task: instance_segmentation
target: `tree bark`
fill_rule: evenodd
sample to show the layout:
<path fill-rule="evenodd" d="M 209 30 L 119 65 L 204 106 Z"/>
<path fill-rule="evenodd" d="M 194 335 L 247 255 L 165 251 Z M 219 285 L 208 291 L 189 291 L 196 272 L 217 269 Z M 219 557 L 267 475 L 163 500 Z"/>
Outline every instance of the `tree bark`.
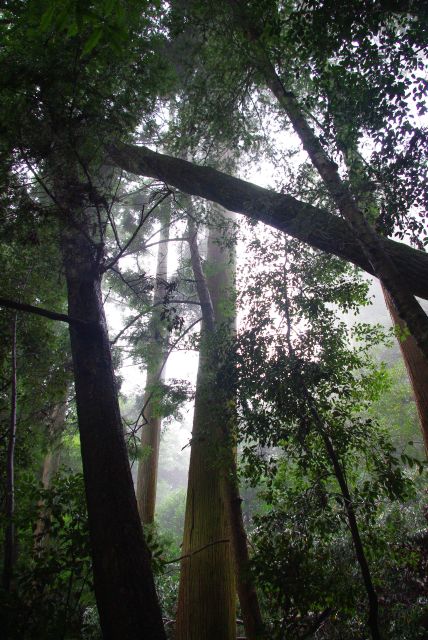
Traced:
<path fill-rule="evenodd" d="M 263 637 L 263 626 L 257 594 L 250 574 L 247 540 L 243 521 L 236 466 L 236 453 L 231 425 L 232 416 L 229 393 L 218 387 L 216 368 L 217 358 L 211 371 L 214 378 L 210 392 L 211 396 L 215 396 L 219 423 L 221 430 L 217 435 L 218 461 L 219 466 L 218 481 L 227 520 L 235 567 L 237 587 L 247 639 L 252 640 Z M 227 332 L 232 331 L 235 318 L 235 306 L 232 298 L 234 290 L 234 263 L 233 256 L 221 246 L 220 238 L 211 230 L 210 235 L 208 261 L 212 276 L 205 279 L 203 272 L 196 237 L 196 229 L 194 223 L 189 220 L 189 231 L 191 258 L 201 306 L 205 331 L 215 339 L 216 327 L 228 326 Z M 234 216 L 226 212 L 220 212 L 228 219 L 234 220 Z"/>
<path fill-rule="evenodd" d="M 426 453 L 428 454 L 428 362 L 423 356 L 413 336 L 409 335 L 403 339 L 398 338 L 398 341 L 403 359 L 406 367 L 413 391 L 425 446 Z M 399 317 L 387 291 L 383 289 L 386 304 L 390 313 L 393 323 L 399 327 L 401 331 L 405 332 L 405 324 Z"/>
<path fill-rule="evenodd" d="M 290 235 L 315 248 L 335 255 L 358 266 L 372 275 L 376 275 L 373 266 L 362 251 L 354 233 L 345 221 L 321 209 L 304 203 L 292 197 L 265 189 L 226 174 L 206 166 L 198 166 L 187 161 L 154 152 L 145 147 L 139 147 L 119 142 L 108 146 L 110 156 L 117 166 L 134 174 L 157 178 L 190 195 L 197 196 L 218 203 L 226 209 L 243 214 L 251 219 L 260 221 Z M 383 249 L 394 263 L 400 275 L 400 282 L 414 295 L 428 299 L 428 253 L 423 252 L 386 238 L 383 242 Z"/>
<path fill-rule="evenodd" d="M 221 463 L 222 467 L 220 478 L 228 522 L 236 575 L 236 586 L 247 640 L 261 640 L 264 636 L 264 627 L 257 594 L 251 574 L 249 553 L 242 511 L 242 500 L 240 496 L 236 457 L 235 436 L 233 432 L 234 412 L 232 408 L 236 402 L 232 390 L 228 390 L 220 389 L 217 394 L 222 412 L 220 423 L 222 427 Z M 235 289 L 235 251 L 223 248 L 220 234 L 214 234 L 213 242 L 209 244 L 208 263 L 215 270 L 211 278 L 207 278 L 207 285 L 212 301 L 215 325 L 221 329 L 225 324 L 229 335 L 235 331 L 236 320 Z M 236 222 L 236 215 L 217 207 L 218 213 L 228 221 Z"/>
<path fill-rule="evenodd" d="M 186 506 L 176 630 L 176 640 L 233 640 L 236 636 L 235 586 L 233 562 L 229 528 L 221 485 L 221 460 L 222 428 L 221 421 L 224 417 L 216 390 L 216 369 L 212 354 L 215 322 L 213 306 L 197 248 L 196 231 L 191 221 L 189 227 L 191 258 L 203 313 L 203 326 L 198 369 Z M 210 263 L 214 248 L 212 234 L 210 234 L 208 256 Z M 210 279 L 212 285 L 219 284 L 220 273 L 215 273 Z"/>
<path fill-rule="evenodd" d="M 369 608 L 368 623 L 373 640 L 381 640 L 381 636 L 379 628 L 378 609 L 378 598 L 373 583 L 370 570 L 362 542 L 356 517 L 353 503 L 342 467 L 329 437 L 325 432 L 321 423 L 321 432 L 328 454 L 333 465 L 335 475 L 339 485 L 344 502 L 345 509 L 357 559 L 361 572 L 368 599 Z"/>
<path fill-rule="evenodd" d="M 6 472 L 6 495 L 5 512 L 6 524 L 4 546 L 3 586 L 6 591 L 10 591 L 12 586 L 14 565 L 16 560 L 16 538 L 14 518 L 15 512 L 15 473 L 14 469 L 17 421 L 17 313 L 13 315 L 12 326 L 11 365 L 11 391 L 10 414 L 7 455 Z"/>
<path fill-rule="evenodd" d="M 161 225 L 158 249 L 155 285 L 153 299 L 153 315 L 151 321 L 151 351 L 147 371 L 147 376 L 144 397 L 144 404 L 145 408 L 143 412 L 144 421 L 141 437 L 141 444 L 143 451 L 143 458 L 139 461 L 136 492 L 139 514 L 143 524 L 153 524 L 155 511 L 161 424 L 162 420 L 157 409 L 156 386 L 164 381 L 165 377 L 164 359 L 165 355 L 164 343 L 160 321 L 158 307 L 165 295 L 165 284 L 167 279 L 170 214 L 165 208 L 165 214 L 161 218 Z"/>
<path fill-rule="evenodd" d="M 102 247 L 93 240 L 92 230 L 95 226 L 90 208 L 83 211 L 81 201 L 71 195 L 78 193 L 78 189 L 71 189 L 71 183 L 65 180 L 56 186 L 56 201 L 60 203 L 64 221 L 61 244 L 67 284 L 69 315 L 86 322 L 86 326 L 77 322 L 70 325 L 70 333 L 75 383 L 76 399 L 92 552 L 94 585 L 103 636 L 106 640 L 166 639 L 151 569 L 150 554 L 145 542 L 139 518 L 124 438 L 101 293 L 101 271 Z M 54 167 L 57 179 L 65 174 Z"/>

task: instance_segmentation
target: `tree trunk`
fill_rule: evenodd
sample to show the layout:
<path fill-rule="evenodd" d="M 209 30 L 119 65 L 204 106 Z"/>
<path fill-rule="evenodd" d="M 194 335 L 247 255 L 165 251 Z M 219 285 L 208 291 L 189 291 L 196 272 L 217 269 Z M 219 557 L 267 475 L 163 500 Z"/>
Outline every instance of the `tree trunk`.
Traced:
<path fill-rule="evenodd" d="M 139 461 L 136 492 L 138 508 L 142 524 L 153 524 L 155 509 L 161 427 L 162 420 L 157 407 L 158 402 L 156 391 L 157 385 L 165 380 L 165 371 L 164 362 L 165 354 L 164 341 L 160 324 L 159 306 L 165 296 L 165 286 L 167 278 L 170 214 L 167 210 L 161 218 L 161 226 L 158 249 L 155 288 L 154 287 L 153 303 L 154 307 L 150 325 L 151 341 L 151 351 L 147 369 L 147 376 L 144 397 L 144 422 L 141 435 L 141 444 L 143 452 L 143 458 Z"/>
<path fill-rule="evenodd" d="M 222 405 L 222 414 L 220 422 L 223 433 L 223 441 L 221 447 L 222 465 L 221 484 L 228 522 L 236 575 L 236 584 L 247 640 L 256 640 L 264 637 L 263 624 L 257 593 L 251 576 L 249 553 L 242 512 L 242 502 L 239 492 L 239 487 L 236 458 L 235 437 L 233 432 L 234 412 L 231 408 L 234 404 L 233 390 L 225 390 L 221 389 L 216 393 Z M 221 236 L 213 230 L 213 240 L 209 245 L 208 260 L 213 276 L 206 279 L 211 298 L 216 326 L 227 330 L 226 340 L 235 329 L 236 320 L 235 291 L 235 259 L 234 250 L 228 250 L 222 247 Z M 236 215 L 216 206 L 219 215 L 224 217 L 227 221 L 235 222 Z"/>
<path fill-rule="evenodd" d="M 369 566 L 361 538 L 355 512 L 354 506 L 343 470 L 332 443 L 329 437 L 325 432 L 321 422 L 321 432 L 328 454 L 333 465 L 335 475 L 339 485 L 344 502 L 344 505 L 353 542 L 356 556 L 361 572 L 367 595 L 369 607 L 368 624 L 373 640 L 381 640 L 379 625 L 378 611 L 379 607 L 377 594 L 373 583 Z"/>
<path fill-rule="evenodd" d="M 189 229 L 191 256 L 204 318 L 198 368 L 186 507 L 178 606 L 176 625 L 176 640 L 232 640 L 236 638 L 235 583 L 230 535 L 221 484 L 221 453 L 224 414 L 216 390 L 216 367 L 213 361 L 214 319 L 213 305 L 202 270 L 196 243 L 196 230 L 190 221 Z M 214 262 L 216 271 L 209 279 L 213 293 L 213 300 L 223 284 L 221 268 Z M 213 254 L 219 250 L 211 231 L 209 240 L 208 259 L 211 266 Z M 214 304 L 219 307 L 220 301 L 217 297 Z"/>
<path fill-rule="evenodd" d="M 355 552 L 356 559 L 359 565 L 364 585 L 367 595 L 369 612 L 368 615 L 368 625 L 370 629 L 373 640 L 381 640 L 378 612 L 379 608 L 378 597 L 373 582 L 370 569 L 363 545 L 352 499 L 349 489 L 345 474 L 333 444 L 325 428 L 323 420 L 318 411 L 315 400 L 308 390 L 300 373 L 298 372 L 306 400 L 314 421 L 323 440 L 328 455 L 333 466 L 334 474 L 339 485 L 342 497 Z M 289 352 L 293 355 L 293 350 L 290 338 L 288 338 Z"/>
<path fill-rule="evenodd" d="M 250 559 L 247 538 L 243 520 L 242 501 L 239 491 L 236 457 L 235 453 L 229 450 L 225 452 L 226 467 L 222 474 L 224 499 L 226 506 L 236 571 L 237 589 L 241 609 L 245 632 L 247 640 L 260 640 L 266 637 L 257 592 L 250 572 Z"/>
<path fill-rule="evenodd" d="M 403 339 L 398 338 L 398 341 L 403 359 L 406 367 L 413 391 L 425 446 L 425 449 L 428 455 L 428 362 L 423 356 L 413 336 L 409 335 Z M 387 291 L 383 288 L 384 297 L 394 325 L 397 325 L 404 333 L 406 324 L 399 317 L 390 297 Z"/>
<path fill-rule="evenodd" d="M 45 490 L 49 489 L 53 478 L 58 471 L 61 457 L 61 445 L 60 438 L 64 428 L 67 405 L 67 389 L 64 390 L 64 400 L 59 402 L 54 406 L 52 411 L 49 429 L 49 448 L 44 457 L 42 472 L 42 485 Z M 40 550 L 47 541 L 48 535 L 46 528 L 47 521 L 49 518 L 49 513 L 45 508 L 42 500 L 38 504 L 40 516 L 36 524 L 34 533 L 35 549 L 36 554 Z"/>
<path fill-rule="evenodd" d="M 81 321 L 70 325 L 70 333 L 75 383 L 76 399 L 92 552 L 94 585 L 104 640 L 150 640 L 166 639 L 151 569 L 150 554 L 143 537 L 124 438 L 101 292 L 100 262 L 102 258 L 102 246 L 93 239 L 92 229 L 96 226 L 90 209 L 83 210 L 75 181 L 64 182 L 56 190 L 56 199 L 60 204 L 65 221 L 61 243 L 67 283 L 69 316 Z"/>
<path fill-rule="evenodd" d="M 14 471 L 17 417 L 17 315 L 15 312 L 12 322 L 11 376 L 11 392 L 10 415 L 6 469 L 6 496 L 5 511 L 6 525 L 4 545 L 3 587 L 6 591 L 10 591 L 12 585 L 14 564 L 16 559 L 16 540 L 14 519 L 15 509 L 15 475 Z"/>
<path fill-rule="evenodd" d="M 354 233 L 345 221 L 323 209 L 309 205 L 285 194 L 277 193 L 229 175 L 207 166 L 199 166 L 184 160 L 155 152 L 145 147 L 139 147 L 122 143 L 108 146 L 109 155 L 119 168 L 134 174 L 157 178 L 190 195 L 194 195 L 219 204 L 228 210 L 243 214 L 253 220 L 257 220 L 273 227 L 315 248 L 335 255 L 358 266 L 369 273 L 375 275 L 373 266 L 362 251 Z M 428 300 L 428 253 L 420 251 L 390 239 L 383 239 L 383 249 L 395 265 L 400 275 L 400 281 L 412 294 Z"/>

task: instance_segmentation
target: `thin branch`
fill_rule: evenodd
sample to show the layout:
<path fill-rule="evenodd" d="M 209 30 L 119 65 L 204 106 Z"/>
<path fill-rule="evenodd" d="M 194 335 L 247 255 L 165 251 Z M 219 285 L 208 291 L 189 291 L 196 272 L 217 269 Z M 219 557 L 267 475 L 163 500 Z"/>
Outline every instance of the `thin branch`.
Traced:
<path fill-rule="evenodd" d="M 115 337 L 115 338 L 110 341 L 110 345 L 112 346 L 116 344 L 117 342 L 128 329 L 137 321 L 144 315 L 148 312 L 148 310 L 144 310 L 132 318 L 131 319 L 119 332 Z"/>
<path fill-rule="evenodd" d="M 177 237 L 175 238 L 170 238 L 167 240 L 159 240 L 159 241 L 147 244 L 144 244 L 143 249 L 144 250 L 163 243 L 181 241 L 189 241 L 189 237 Z"/>
<path fill-rule="evenodd" d="M 128 329 L 143 316 L 148 313 L 156 307 L 165 304 L 165 306 L 172 304 L 187 304 L 191 305 L 200 306 L 200 302 L 195 300 L 183 299 L 171 299 L 166 302 L 162 300 L 154 304 L 149 308 L 139 313 L 130 320 L 119 332 L 110 342 L 111 347 L 117 343 L 117 342 Z"/>
<path fill-rule="evenodd" d="M 143 206 L 141 213 L 140 219 L 138 223 L 136 228 L 129 239 L 122 248 L 116 256 L 108 263 L 104 266 L 102 272 L 106 271 L 116 264 L 125 253 L 137 236 L 140 230 L 155 209 L 170 195 L 169 189 L 168 192 L 161 197 L 145 215 L 144 212 L 145 210 Z"/>

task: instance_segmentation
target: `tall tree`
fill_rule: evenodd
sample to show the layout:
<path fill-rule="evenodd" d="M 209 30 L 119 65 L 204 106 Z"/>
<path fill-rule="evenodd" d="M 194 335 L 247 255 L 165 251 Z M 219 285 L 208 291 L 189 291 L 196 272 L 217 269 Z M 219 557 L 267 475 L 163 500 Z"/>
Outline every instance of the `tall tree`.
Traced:
<path fill-rule="evenodd" d="M 152 524 L 154 520 L 159 452 L 161 429 L 161 418 L 159 404 L 159 384 L 165 380 L 165 351 L 164 329 L 161 324 L 161 316 L 160 305 L 165 296 L 168 273 L 168 253 L 170 222 L 169 206 L 168 202 L 160 218 L 161 229 L 160 227 L 155 281 L 153 297 L 153 311 L 149 326 L 150 335 L 149 354 L 144 399 L 143 423 L 141 437 L 141 442 L 143 458 L 139 461 L 136 490 L 139 513 L 143 524 Z"/>
<path fill-rule="evenodd" d="M 190 216 L 188 230 L 192 265 L 203 316 L 195 401 L 183 542 L 176 630 L 177 640 L 195 640 L 199 638 L 232 640 L 236 635 L 235 578 L 230 533 L 221 482 L 222 448 L 225 416 L 221 400 L 216 393 L 215 332 L 216 322 L 226 324 L 233 322 L 233 304 L 228 303 L 232 283 L 227 265 L 230 258 L 227 250 L 222 250 L 215 228 L 210 229 L 205 274 L 202 266 L 197 240 L 197 227 Z"/>
<path fill-rule="evenodd" d="M 1 52 L 3 74 L 0 109 L 9 129 L 4 132 L 3 161 L 13 176 L 25 165 L 51 198 L 51 212 L 57 221 L 67 289 L 69 321 L 78 417 L 93 560 L 94 584 L 104 638 L 165 638 L 162 619 L 152 576 L 150 554 L 143 538 L 124 439 L 101 291 L 101 279 L 107 264 L 105 228 L 112 219 L 103 158 L 99 151 L 98 137 L 132 129 L 143 109 L 152 103 L 152 93 L 137 79 L 141 70 L 160 60 L 150 43 L 150 24 L 157 18 L 149 11 L 141 13 L 141 5 L 128 4 L 125 12 L 120 2 L 108 8 L 101 1 L 85 8 L 76 2 L 58 13 L 56 2 L 8 3 L 0 25 L 4 45 Z M 134 111 L 128 108 L 138 85 L 140 104 Z M 118 248 L 117 262 L 132 240 Z M 98 10 L 103 17 L 102 25 L 98 24 Z M 109 47 L 116 41 L 115 53 Z"/>

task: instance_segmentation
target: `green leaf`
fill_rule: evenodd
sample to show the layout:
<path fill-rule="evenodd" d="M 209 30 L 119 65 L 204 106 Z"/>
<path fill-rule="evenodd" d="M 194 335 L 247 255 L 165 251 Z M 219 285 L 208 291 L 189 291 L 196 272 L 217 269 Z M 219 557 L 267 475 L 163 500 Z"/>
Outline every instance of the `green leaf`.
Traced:
<path fill-rule="evenodd" d="M 67 30 L 67 36 L 70 37 L 76 36 L 79 30 L 79 29 L 76 21 L 73 21 L 69 26 Z"/>
<path fill-rule="evenodd" d="M 83 48 L 82 52 L 82 56 L 88 54 L 96 47 L 100 40 L 103 34 L 103 28 L 99 27 L 93 31 L 91 35 L 86 42 Z"/>
<path fill-rule="evenodd" d="M 40 30 L 42 33 L 45 32 L 52 26 L 53 20 L 54 15 L 56 7 L 54 2 L 51 2 L 50 6 L 48 8 L 43 14 L 40 21 Z"/>

